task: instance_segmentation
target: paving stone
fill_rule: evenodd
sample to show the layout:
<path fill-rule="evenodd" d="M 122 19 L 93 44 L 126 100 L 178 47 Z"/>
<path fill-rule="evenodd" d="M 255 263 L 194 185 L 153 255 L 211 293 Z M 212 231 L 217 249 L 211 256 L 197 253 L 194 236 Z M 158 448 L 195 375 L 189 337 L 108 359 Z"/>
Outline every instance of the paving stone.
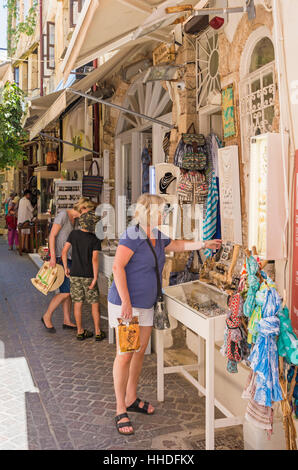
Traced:
<path fill-rule="evenodd" d="M 145 415 L 130 413 L 135 430 L 135 435 L 128 437 L 120 436 L 115 427 L 115 402 L 112 371 L 116 345 L 110 345 L 107 340 L 97 344 L 92 339 L 81 343 L 77 341 L 74 333 L 62 329 L 63 313 L 60 307 L 52 318 L 57 331 L 56 335 L 51 335 L 46 332 L 40 320 L 41 314 L 45 312 L 52 295 L 42 296 L 32 285 L 30 279 L 36 275 L 37 269 L 27 256 L 20 257 L 15 253 L 9 253 L 0 236 L 0 338 L 5 344 L 5 358 L 26 360 L 30 371 L 33 386 L 38 387 L 36 392 L 23 393 L 22 400 L 17 404 L 19 389 L 15 384 L 15 376 L 12 372 L 3 377 L 0 370 L 0 449 L 15 449 L 26 448 L 31 450 L 62 449 L 150 450 L 153 442 L 161 441 L 162 437 L 177 432 L 187 435 L 190 430 L 204 430 L 204 415 L 205 399 L 199 397 L 196 389 L 177 373 L 165 376 L 165 402 L 159 404 L 156 399 L 156 354 L 146 355 L 139 385 L 138 396 L 149 401 L 157 408 L 155 414 L 149 417 Z M 90 308 L 84 306 L 84 327 L 93 330 Z M 26 440 L 17 427 L 21 424 L 27 428 Z M 201 448 L 201 439 L 195 439 L 193 445 Z M 107 332 L 107 322 L 103 320 L 103 329 Z M 6 409 L 1 411 L 1 403 L 7 403 Z M 17 419 L 24 409 L 21 421 Z M 217 409 L 216 416 L 223 416 Z M 101 312 L 106 313 L 104 307 Z"/>

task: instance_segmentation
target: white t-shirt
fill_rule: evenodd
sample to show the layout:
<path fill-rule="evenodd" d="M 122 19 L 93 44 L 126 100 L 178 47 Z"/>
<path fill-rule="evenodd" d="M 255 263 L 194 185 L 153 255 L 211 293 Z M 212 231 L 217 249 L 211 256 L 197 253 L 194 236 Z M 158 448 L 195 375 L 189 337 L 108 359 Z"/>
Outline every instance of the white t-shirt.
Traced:
<path fill-rule="evenodd" d="M 19 204 L 18 213 L 18 219 L 17 223 L 19 224 L 32 219 L 34 209 L 30 201 L 25 196 L 20 200 Z"/>

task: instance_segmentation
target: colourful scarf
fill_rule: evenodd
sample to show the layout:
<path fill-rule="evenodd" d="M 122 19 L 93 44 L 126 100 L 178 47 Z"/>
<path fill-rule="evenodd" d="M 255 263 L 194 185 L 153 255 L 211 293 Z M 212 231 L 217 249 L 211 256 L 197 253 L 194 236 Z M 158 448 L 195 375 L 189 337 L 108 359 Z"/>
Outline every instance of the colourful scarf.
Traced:
<path fill-rule="evenodd" d="M 243 307 L 243 312 L 246 317 L 250 317 L 255 307 L 255 299 L 257 291 L 259 290 L 260 284 L 258 277 L 256 275 L 259 270 L 259 265 L 256 259 L 251 255 L 250 258 L 246 259 L 247 275 L 248 273 L 247 279 L 249 287 L 246 300 Z"/>
<path fill-rule="evenodd" d="M 280 333 L 277 344 L 279 356 L 285 357 L 289 363 L 291 363 L 294 365 L 298 365 L 298 340 L 293 330 L 290 318 L 289 317 L 289 311 L 287 307 L 279 311 L 278 314 L 280 322 Z"/>
<path fill-rule="evenodd" d="M 281 300 L 275 288 L 271 288 L 267 292 L 266 298 L 262 310 L 262 318 L 259 323 L 259 335 L 253 350 L 248 359 L 251 363 L 250 368 L 257 374 L 256 383 L 256 390 L 254 400 L 261 405 L 271 407 L 273 402 L 282 401 L 282 394 L 279 382 L 278 359 L 278 355 L 276 341 L 280 328 L 280 323 L 277 314 L 281 304 Z"/>

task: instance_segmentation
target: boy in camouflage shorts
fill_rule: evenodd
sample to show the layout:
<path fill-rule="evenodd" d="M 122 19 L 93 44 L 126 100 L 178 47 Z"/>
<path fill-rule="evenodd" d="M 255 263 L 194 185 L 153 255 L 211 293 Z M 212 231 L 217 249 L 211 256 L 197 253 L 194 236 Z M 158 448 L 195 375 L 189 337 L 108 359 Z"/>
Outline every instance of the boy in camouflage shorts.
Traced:
<path fill-rule="evenodd" d="M 73 230 L 69 236 L 62 253 L 62 258 L 66 276 L 70 277 L 70 291 L 72 300 L 74 303 L 74 314 L 77 326 L 77 339 L 81 341 L 85 339 L 93 336 L 93 332 L 87 330 L 82 327 L 82 306 L 84 302 L 92 305 L 92 314 L 95 330 L 95 341 L 102 341 L 106 336 L 104 332 L 100 330 L 99 293 L 97 282 L 98 274 L 98 254 L 101 249 L 101 244 L 99 239 L 95 235 L 95 225 L 99 220 L 94 211 L 90 211 L 81 215 L 79 219 L 80 230 Z M 70 248 L 72 248 L 72 265 L 70 269 L 67 266 L 67 254 Z"/>

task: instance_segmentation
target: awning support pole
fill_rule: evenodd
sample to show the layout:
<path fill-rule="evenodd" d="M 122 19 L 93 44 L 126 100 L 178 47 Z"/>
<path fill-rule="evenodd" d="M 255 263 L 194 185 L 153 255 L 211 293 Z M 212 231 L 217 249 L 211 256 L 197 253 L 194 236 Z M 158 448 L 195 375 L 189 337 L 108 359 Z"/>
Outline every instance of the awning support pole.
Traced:
<path fill-rule="evenodd" d="M 100 158 L 100 156 L 99 152 L 94 151 L 90 149 L 76 145 L 72 143 L 55 137 L 49 135 L 45 133 L 39 132 L 39 135 L 49 140 L 52 140 L 61 143 L 69 145 L 76 148 L 76 149 L 83 150 L 96 155 Z"/>
<path fill-rule="evenodd" d="M 91 96 L 93 95 L 88 95 L 84 93 L 76 91 L 70 88 L 67 88 L 66 91 L 68 91 L 83 97 L 91 100 L 117 109 L 124 112 L 125 113 L 134 115 L 139 117 L 145 120 L 147 120 L 168 128 L 173 130 L 174 126 L 172 125 L 167 123 L 151 117 L 145 115 L 132 110 L 130 110 L 119 105 L 114 104 L 102 99 Z"/>

